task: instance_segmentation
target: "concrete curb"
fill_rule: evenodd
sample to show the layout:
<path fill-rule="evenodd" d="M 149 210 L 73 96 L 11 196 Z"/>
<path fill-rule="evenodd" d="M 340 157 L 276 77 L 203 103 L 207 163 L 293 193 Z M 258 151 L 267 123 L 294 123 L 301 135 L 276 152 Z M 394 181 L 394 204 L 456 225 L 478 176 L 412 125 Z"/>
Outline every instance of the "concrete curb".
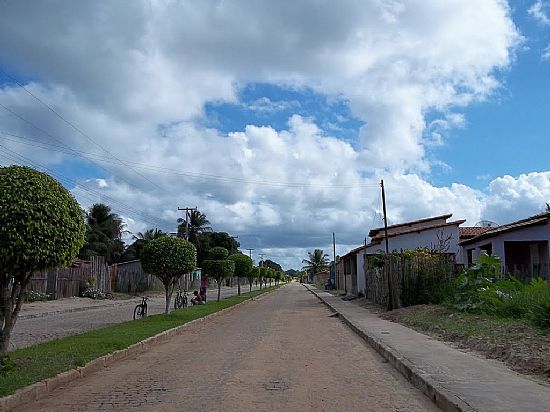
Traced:
<path fill-rule="evenodd" d="M 455 394 L 442 387 L 417 367 L 403 355 L 394 349 L 390 347 L 383 341 L 375 337 L 368 334 L 353 323 L 348 318 L 317 294 L 315 290 L 304 284 L 304 287 L 308 290 L 332 311 L 338 314 L 338 317 L 354 332 L 371 346 L 398 371 L 410 382 L 427 396 L 440 408 L 446 412 L 472 412 L 476 410 Z"/>
<path fill-rule="evenodd" d="M 99 371 L 105 367 L 110 366 L 121 360 L 144 353 L 150 349 L 155 345 L 166 341 L 170 338 L 181 333 L 191 325 L 198 322 L 203 322 L 220 315 L 228 312 L 242 305 L 252 302 L 256 302 L 264 298 L 280 288 L 277 288 L 254 298 L 250 298 L 244 301 L 213 313 L 159 333 L 134 344 L 124 349 L 122 349 L 92 360 L 83 366 L 68 370 L 57 375 L 18 390 L 13 394 L 0 398 L 0 412 L 6 412 L 30 402 L 36 401 L 46 396 L 55 390 L 69 384 L 74 381 Z"/>

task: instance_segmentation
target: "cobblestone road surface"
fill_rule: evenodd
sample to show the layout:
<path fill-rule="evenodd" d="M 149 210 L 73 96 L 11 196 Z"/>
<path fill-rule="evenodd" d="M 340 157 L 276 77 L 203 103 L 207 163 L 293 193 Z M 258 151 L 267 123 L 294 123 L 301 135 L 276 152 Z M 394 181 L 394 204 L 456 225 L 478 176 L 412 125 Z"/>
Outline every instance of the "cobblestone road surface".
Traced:
<path fill-rule="evenodd" d="M 25 312 L 21 313 L 23 318 L 18 319 L 10 343 L 10 351 L 39 343 L 87 331 L 100 328 L 127 321 L 132 320 L 134 308 L 140 302 L 141 298 L 132 299 L 116 301 L 105 301 L 101 307 L 93 307 L 102 304 L 96 301 L 90 302 L 91 306 L 87 310 L 64 313 L 53 313 L 48 316 L 25 318 Z M 165 297 L 157 295 L 150 298 L 148 302 L 148 311 L 149 315 L 164 313 Z M 221 293 L 221 298 L 237 295 L 238 289 L 234 288 L 222 288 Z M 207 300 L 215 300 L 217 296 L 217 290 L 209 290 L 207 292 Z M 64 305 L 51 301 L 56 310 L 62 310 Z M 40 315 L 36 309 L 27 311 L 33 316 Z M 242 292 L 247 292 L 250 288 L 246 285 L 242 287 Z M 41 302 L 44 308 L 51 302 Z M 254 286 L 253 290 L 258 288 Z M 106 304 L 110 305 L 104 308 Z"/>
<path fill-rule="evenodd" d="M 182 411 L 437 411 L 431 401 L 412 386 L 375 352 L 339 321 L 314 297 L 298 284 L 291 284 L 259 300 L 248 303 L 220 316 L 192 325 L 183 333 L 139 356 L 125 360 L 56 391 L 41 401 L 27 406 L 23 411 L 92 411 L 101 410 Z"/>

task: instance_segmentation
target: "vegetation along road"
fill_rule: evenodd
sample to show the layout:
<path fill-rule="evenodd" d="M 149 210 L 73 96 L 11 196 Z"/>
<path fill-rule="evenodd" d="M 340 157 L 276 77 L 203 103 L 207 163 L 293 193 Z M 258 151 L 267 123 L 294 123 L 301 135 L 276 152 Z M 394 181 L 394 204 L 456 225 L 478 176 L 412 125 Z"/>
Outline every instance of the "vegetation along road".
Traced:
<path fill-rule="evenodd" d="M 125 360 L 55 391 L 46 398 L 21 410 L 131 410 L 256 411 L 433 411 L 437 410 L 430 400 L 413 387 L 375 352 L 339 321 L 314 297 L 298 284 L 292 283 L 262 298 L 204 322 L 194 323 L 183 333 L 139 356 Z"/>
<path fill-rule="evenodd" d="M 55 313 L 42 317 L 18 319 L 10 344 L 10 350 L 18 349 L 55 339 L 87 331 L 101 328 L 127 321 L 132 320 L 135 305 L 142 299 L 132 299 L 113 302 L 114 306 L 104 307 L 83 311 L 64 313 Z M 165 302 L 164 294 L 150 298 L 148 305 L 148 314 L 153 315 L 163 313 Z M 222 298 L 237 295 L 237 287 L 232 288 L 223 288 L 220 293 Z M 209 289 L 207 293 L 208 300 L 216 300 L 217 290 Z M 249 285 L 242 285 L 242 292 L 248 292 Z M 257 286 L 253 286 L 253 290 L 259 289 Z M 190 292 L 189 300 L 193 297 Z"/>

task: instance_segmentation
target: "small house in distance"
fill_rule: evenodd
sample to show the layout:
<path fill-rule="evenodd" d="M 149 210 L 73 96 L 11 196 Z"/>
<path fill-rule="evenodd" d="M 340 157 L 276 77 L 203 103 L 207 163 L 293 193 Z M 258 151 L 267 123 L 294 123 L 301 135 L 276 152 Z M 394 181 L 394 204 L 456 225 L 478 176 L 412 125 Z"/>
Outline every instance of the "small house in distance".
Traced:
<path fill-rule="evenodd" d="M 388 242 L 390 251 L 397 250 L 409 250 L 424 247 L 432 251 L 455 254 L 457 263 L 462 263 L 462 256 L 459 245 L 460 233 L 459 226 L 466 221 L 464 219 L 448 222 L 447 220 L 451 218 L 452 214 L 443 215 L 416 220 L 388 226 Z M 369 236 L 371 239 L 370 243 L 366 245 L 366 254 L 376 254 L 381 250 L 385 250 L 385 232 L 384 227 L 370 229 Z"/>
<path fill-rule="evenodd" d="M 503 270 L 523 280 L 527 280 L 533 277 L 541 277 L 550 280 L 550 211 L 504 225 L 488 229 L 481 233 L 460 242 L 463 252 L 463 260 L 466 264 L 471 265 L 476 260 L 480 253 L 495 254 L 501 258 Z"/>
<path fill-rule="evenodd" d="M 466 220 L 447 221 L 452 217 L 452 213 L 396 224 L 388 226 L 388 245 L 390 251 L 410 250 L 420 248 L 426 248 L 435 252 L 455 255 L 455 263 L 462 264 L 463 254 L 458 244 L 460 240 L 459 226 Z M 375 255 L 385 251 L 385 230 L 383 226 L 369 230 L 370 242 L 352 250 L 341 257 L 337 265 L 337 271 L 340 276 L 337 286 L 351 294 L 365 294 L 366 282 L 364 259 L 366 255 Z"/>

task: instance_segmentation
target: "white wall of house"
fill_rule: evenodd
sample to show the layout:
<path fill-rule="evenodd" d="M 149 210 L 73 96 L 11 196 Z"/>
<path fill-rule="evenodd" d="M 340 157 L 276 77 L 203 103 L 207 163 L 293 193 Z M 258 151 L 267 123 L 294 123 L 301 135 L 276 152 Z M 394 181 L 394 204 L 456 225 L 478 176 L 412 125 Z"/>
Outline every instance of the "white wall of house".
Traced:
<path fill-rule="evenodd" d="M 527 227 L 503 233 L 491 238 L 483 239 L 473 243 L 462 246 L 462 255 L 464 262 L 467 262 L 467 254 L 469 249 L 473 251 L 474 260 L 478 256 L 483 246 L 490 243 L 492 246 L 492 253 L 498 255 L 501 259 L 502 265 L 506 266 L 505 255 L 505 248 L 504 243 L 508 241 L 548 241 L 549 245 L 548 256 L 550 256 L 550 224 Z"/>
<path fill-rule="evenodd" d="M 357 286 L 358 292 L 364 295 L 366 294 L 366 282 L 364 264 L 364 251 L 359 251 L 356 256 L 357 266 Z"/>
<path fill-rule="evenodd" d="M 452 225 L 438 228 L 428 229 L 422 231 L 389 237 L 389 247 L 390 251 L 399 250 L 415 249 L 421 247 L 426 247 L 430 249 L 438 243 L 438 236 L 445 238 L 450 237 L 448 253 L 454 253 L 456 256 L 456 263 L 463 263 L 463 250 L 458 246 L 459 238 L 459 229 L 457 225 Z M 385 240 L 383 239 L 379 245 L 372 245 L 367 248 L 367 254 L 376 254 L 380 249 L 385 251 Z"/>

